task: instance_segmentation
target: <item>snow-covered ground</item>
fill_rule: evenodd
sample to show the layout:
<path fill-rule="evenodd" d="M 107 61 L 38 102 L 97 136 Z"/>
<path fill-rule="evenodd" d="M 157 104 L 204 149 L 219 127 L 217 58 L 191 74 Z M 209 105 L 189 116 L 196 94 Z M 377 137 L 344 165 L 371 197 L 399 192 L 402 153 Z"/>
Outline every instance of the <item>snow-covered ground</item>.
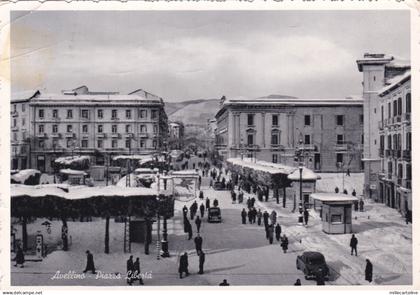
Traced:
<path fill-rule="evenodd" d="M 144 255 L 143 244 L 132 243 L 132 255 L 140 258 L 143 272 L 150 272 L 152 276 L 144 281 L 146 285 L 216 285 L 226 278 L 233 285 L 292 285 L 298 277 L 304 285 L 315 283 L 305 280 L 301 271 L 296 270 L 295 263 L 296 256 L 307 250 L 319 251 L 324 254 L 333 275 L 331 280 L 326 284 L 344 285 L 369 284 L 364 279 L 365 258 L 369 258 L 373 264 L 373 284 L 412 284 L 412 226 L 405 224 L 404 220 L 397 211 L 380 204 L 365 200 L 365 212 L 353 212 L 353 230 L 359 240 L 359 256 L 351 256 L 349 244 L 351 235 L 330 235 L 323 232 L 318 214 L 312 211 L 307 228 L 297 224 L 298 213 L 292 213 L 292 200 L 287 199 L 287 208 L 283 208 L 272 200 L 268 202 L 257 202 L 257 207 L 270 212 L 275 209 L 284 233 L 289 237 L 289 252 L 284 254 L 276 241 L 271 245 L 266 241 L 264 229 L 254 224 L 240 225 L 240 212 L 245 204 L 232 204 L 229 191 L 218 191 L 208 188 L 209 179 L 203 178 L 203 193 L 213 201 L 216 197 L 222 210 L 223 224 L 211 224 L 203 221 L 201 233 L 204 239 L 203 249 L 206 253 L 205 275 L 197 275 L 198 263 L 193 242 L 186 239 L 182 222 L 182 207 L 193 202 L 192 198 L 179 198 L 175 203 L 175 217 L 168 221 L 169 246 L 171 253 L 171 258 L 156 260 L 156 225 L 154 225 L 153 238 L 150 255 Z M 110 222 L 110 254 L 104 254 L 105 220 L 95 219 L 91 222 L 68 221 L 69 233 L 71 237 L 70 251 L 65 252 L 58 250 L 50 254 L 41 262 L 27 262 L 24 269 L 12 267 L 12 285 L 125 285 L 124 279 L 98 279 L 93 275 L 81 280 L 51 280 L 58 269 L 63 273 L 74 271 L 80 274 L 85 265 L 85 252 L 88 248 L 94 255 L 97 270 L 112 274 L 125 273 L 125 263 L 129 254 L 123 253 L 123 223 Z M 44 220 L 37 220 L 27 226 L 31 237 L 41 230 L 48 244 L 60 244 L 61 222 L 54 220 L 49 235 L 41 224 Z M 317 185 L 318 190 L 332 191 L 337 186 L 341 189 L 342 174 L 321 175 L 322 179 Z M 180 281 L 177 274 L 178 256 L 185 251 L 188 251 L 191 276 Z M 357 192 L 363 183 L 362 175 L 352 174 L 347 188 L 350 192 L 354 186 Z M 16 226 L 17 236 L 21 236 L 20 226 Z M 204 201 L 196 199 L 199 205 Z M 324 179 L 325 185 L 321 184 Z"/>
<path fill-rule="evenodd" d="M 364 173 L 351 173 L 349 177 L 342 173 L 317 173 L 321 178 L 316 183 L 316 187 L 317 191 L 322 192 L 333 192 L 337 186 L 342 193 L 343 191 L 343 178 L 344 180 L 344 187 L 350 195 L 354 188 L 358 196 L 363 194 Z"/>

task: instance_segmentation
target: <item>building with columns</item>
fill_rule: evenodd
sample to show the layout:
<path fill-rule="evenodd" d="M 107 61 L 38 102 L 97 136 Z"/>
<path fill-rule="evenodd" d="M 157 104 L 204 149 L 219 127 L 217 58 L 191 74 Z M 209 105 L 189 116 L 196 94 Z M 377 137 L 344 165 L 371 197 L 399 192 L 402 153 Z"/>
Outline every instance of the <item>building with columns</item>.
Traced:
<path fill-rule="evenodd" d="M 361 159 L 363 144 L 363 99 L 355 97 L 351 97 L 340 99 L 300 99 L 295 97 L 275 95 L 253 99 L 231 99 L 221 98 L 220 109 L 216 115 L 217 124 L 216 135 L 216 147 L 220 156 L 224 159 L 235 157 L 244 157 L 295 166 L 296 148 L 304 149 L 304 162 L 305 166 L 316 171 L 329 172 L 340 172 L 344 171 L 359 172 L 363 170 Z"/>
<path fill-rule="evenodd" d="M 363 129 L 364 139 L 363 158 L 365 170 L 364 171 L 365 175 L 364 180 L 364 195 L 380 201 L 379 190 L 378 174 L 381 170 L 381 159 L 379 153 L 380 148 L 379 125 L 381 118 L 380 101 L 379 94 L 389 81 L 395 77 L 405 73 L 410 67 L 410 63 L 406 61 L 396 60 L 393 56 L 384 54 L 377 54 L 365 53 L 362 59 L 357 60 L 358 70 L 363 73 L 363 106 L 364 120 Z"/>
<path fill-rule="evenodd" d="M 75 155 L 89 155 L 95 164 L 102 165 L 114 156 L 122 154 L 151 154 L 166 150 L 168 131 L 168 122 L 162 98 L 156 96 L 140 89 L 125 95 L 114 92 L 92 92 L 85 86 L 68 91 L 63 91 L 59 95 L 41 94 L 38 90 L 32 97 L 22 100 L 15 100 L 11 101 L 12 139 L 12 169 L 34 168 L 46 172 L 52 172 L 52 163 L 57 157 Z"/>

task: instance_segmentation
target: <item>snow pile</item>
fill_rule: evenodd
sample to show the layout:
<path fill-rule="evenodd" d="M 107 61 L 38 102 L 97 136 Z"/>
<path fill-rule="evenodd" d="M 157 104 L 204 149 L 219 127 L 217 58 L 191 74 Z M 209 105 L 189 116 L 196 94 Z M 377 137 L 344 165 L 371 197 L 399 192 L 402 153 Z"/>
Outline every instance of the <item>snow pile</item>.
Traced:
<path fill-rule="evenodd" d="M 81 170 L 67 169 L 61 169 L 59 172 L 63 174 L 72 175 L 81 175 L 86 176 L 87 174 L 87 173 Z"/>
<path fill-rule="evenodd" d="M 11 176 L 11 179 L 17 183 L 25 183 L 31 177 L 36 177 L 37 175 L 40 176 L 41 174 L 42 173 L 38 170 L 34 169 L 24 169 L 26 170 L 22 170 L 16 173 Z"/>
<path fill-rule="evenodd" d="M 47 185 L 49 186 L 42 185 L 34 186 L 19 185 L 15 184 L 11 186 L 11 197 L 23 197 L 21 196 L 37 197 L 56 196 L 71 200 L 91 198 L 94 197 L 123 197 L 154 196 L 156 195 L 156 191 L 152 189 L 141 187 L 134 188 L 130 187 L 109 186 L 99 187 L 71 186 L 66 189 L 60 186 Z"/>
<path fill-rule="evenodd" d="M 55 158 L 55 163 L 67 166 L 75 164 L 79 164 L 82 165 L 85 161 L 89 162 L 90 161 L 90 157 L 88 156 L 70 156 L 66 157 L 60 157 L 56 159 Z"/>

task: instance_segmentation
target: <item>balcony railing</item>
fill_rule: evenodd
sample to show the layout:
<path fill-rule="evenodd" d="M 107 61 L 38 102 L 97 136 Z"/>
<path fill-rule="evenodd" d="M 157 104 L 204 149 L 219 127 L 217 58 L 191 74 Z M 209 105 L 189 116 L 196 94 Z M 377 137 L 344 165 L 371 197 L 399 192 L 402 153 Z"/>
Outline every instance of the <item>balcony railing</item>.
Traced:
<path fill-rule="evenodd" d="M 397 115 L 399 116 L 396 116 L 395 121 L 396 123 L 400 123 L 401 121 L 401 115 Z"/>
<path fill-rule="evenodd" d="M 60 138 L 61 137 L 61 133 L 51 133 L 51 137 L 56 138 Z"/>
<path fill-rule="evenodd" d="M 47 136 L 48 138 L 47 133 L 38 133 L 37 136 L 39 138 L 47 138 Z"/>
<path fill-rule="evenodd" d="M 386 151 L 385 149 L 385 155 L 386 157 L 390 157 L 391 155 L 391 150 L 387 149 Z"/>
<path fill-rule="evenodd" d="M 379 156 L 382 157 L 384 156 L 384 151 L 385 150 L 381 149 L 379 151 Z"/>
<path fill-rule="evenodd" d="M 342 143 L 338 143 L 335 145 L 335 149 L 338 150 L 342 151 L 343 150 L 347 150 L 348 148 L 347 144 Z"/>
<path fill-rule="evenodd" d="M 105 138 L 106 136 L 106 134 L 101 132 L 102 133 L 97 133 L 97 137 L 100 138 Z"/>
<path fill-rule="evenodd" d="M 111 137 L 114 138 L 120 138 L 121 136 L 121 134 L 119 133 L 111 133 Z"/>
<path fill-rule="evenodd" d="M 65 132 L 65 137 L 70 138 L 71 138 L 75 137 L 75 133 L 71 132 L 67 132 L 66 134 Z"/>
<path fill-rule="evenodd" d="M 402 185 L 402 178 L 397 178 L 397 183 L 398 185 Z"/>
<path fill-rule="evenodd" d="M 407 161 L 411 161 L 411 150 L 404 150 L 403 153 L 403 160 Z"/>

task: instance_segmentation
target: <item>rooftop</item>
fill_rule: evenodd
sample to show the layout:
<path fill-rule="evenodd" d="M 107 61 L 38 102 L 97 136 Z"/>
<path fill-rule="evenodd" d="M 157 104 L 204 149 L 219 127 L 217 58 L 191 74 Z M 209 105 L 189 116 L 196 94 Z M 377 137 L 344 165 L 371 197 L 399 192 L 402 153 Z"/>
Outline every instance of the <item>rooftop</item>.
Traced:
<path fill-rule="evenodd" d="M 358 198 L 350 195 L 338 193 L 314 193 L 309 196 L 313 199 L 318 200 L 324 202 L 346 202 L 351 203 L 355 201 L 358 201 Z"/>
<path fill-rule="evenodd" d="M 411 78 L 411 71 L 409 70 L 404 73 L 405 74 L 398 75 L 387 81 L 386 86 L 382 88 L 379 92 L 379 96 L 383 96 L 385 95 L 403 83 L 407 81 Z"/>

